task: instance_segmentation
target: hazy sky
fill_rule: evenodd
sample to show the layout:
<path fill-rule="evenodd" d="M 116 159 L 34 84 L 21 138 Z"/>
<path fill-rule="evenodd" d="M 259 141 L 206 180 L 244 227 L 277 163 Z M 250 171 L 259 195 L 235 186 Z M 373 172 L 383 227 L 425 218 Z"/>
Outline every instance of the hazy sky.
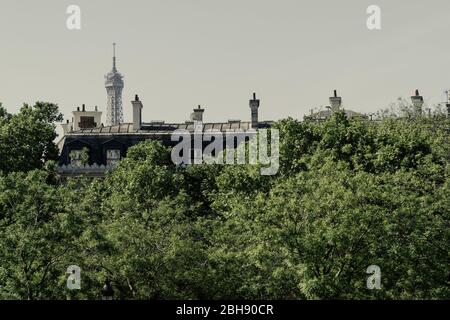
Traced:
<path fill-rule="evenodd" d="M 22 103 L 40 100 L 58 103 L 67 119 L 72 110 L 84 103 L 90 108 L 96 104 L 104 112 L 106 107 L 106 91 L 104 87 L 104 76 L 111 68 L 112 42 L 117 42 L 117 69 L 126 77 L 123 96 L 125 122 L 131 122 L 131 99 L 137 92 L 144 104 L 143 120 L 185 121 L 194 107 L 199 104 L 206 108 L 204 121 L 249 120 L 250 112 L 247 101 L 255 90 L 261 100 L 260 119 L 278 119 L 289 116 L 300 118 L 312 108 L 327 104 L 333 88 L 343 96 L 344 107 L 363 112 L 373 112 L 395 101 L 400 96 L 409 97 L 417 87 L 430 104 L 444 101 L 443 91 L 450 87 L 450 0 L 370 0 L 276 0 L 129 0 L 125 1 L 103 0 L 28 0 L 0 0 L 0 99 L 10 112 L 15 112 Z M 366 26 L 366 8 L 373 4 L 381 7 L 382 31 L 369 31 Z M 66 9 L 71 3 L 81 7 L 82 29 L 78 31 L 68 30 Z"/>

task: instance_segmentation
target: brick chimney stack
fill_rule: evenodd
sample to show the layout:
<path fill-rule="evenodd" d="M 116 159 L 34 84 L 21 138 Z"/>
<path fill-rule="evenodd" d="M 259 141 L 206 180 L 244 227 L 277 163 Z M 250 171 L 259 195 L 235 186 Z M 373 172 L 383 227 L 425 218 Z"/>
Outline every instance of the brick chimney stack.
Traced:
<path fill-rule="evenodd" d="M 342 104 L 342 98 L 337 96 L 337 90 L 334 90 L 334 96 L 329 98 L 329 101 L 331 106 L 331 110 L 334 112 L 339 110 Z"/>
<path fill-rule="evenodd" d="M 72 131 L 72 122 L 71 124 L 67 118 L 66 123 L 61 124 L 61 127 L 62 125 L 64 135 L 69 132 Z"/>
<path fill-rule="evenodd" d="M 203 116 L 204 110 L 199 104 L 198 107 L 194 109 L 193 108 L 193 113 L 191 115 L 191 120 L 194 121 L 203 121 Z"/>
<path fill-rule="evenodd" d="M 422 114 L 422 109 L 424 102 L 424 100 L 422 96 L 421 97 L 418 89 L 416 89 L 415 94 L 416 95 L 411 97 L 411 98 L 414 109 L 415 110 L 417 114 Z"/>
<path fill-rule="evenodd" d="M 133 110 L 133 130 L 140 130 L 142 125 L 142 111 L 143 105 L 141 101 L 140 101 L 138 96 L 136 93 L 134 101 L 131 101 Z"/>
<path fill-rule="evenodd" d="M 260 100 L 258 99 L 256 99 L 256 93 L 253 93 L 253 99 L 249 101 L 249 105 L 251 110 L 251 128 L 256 129 L 258 128 L 258 109 L 260 105 Z"/>

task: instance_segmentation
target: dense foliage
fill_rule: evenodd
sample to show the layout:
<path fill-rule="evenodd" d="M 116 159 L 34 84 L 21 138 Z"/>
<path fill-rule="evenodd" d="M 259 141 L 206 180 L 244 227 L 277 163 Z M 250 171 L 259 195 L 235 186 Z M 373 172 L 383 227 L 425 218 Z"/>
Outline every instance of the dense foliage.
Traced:
<path fill-rule="evenodd" d="M 23 172 L 42 168 L 47 160 L 57 160 L 58 156 L 58 150 L 54 142 L 57 136 L 55 129 L 56 127 L 55 122 L 62 121 L 62 114 L 59 113 L 57 105 L 49 103 L 37 102 L 34 106 L 24 105 L 18 114 L 9 114 L 4 107 L 0 104 L 0 171 L 6 172 L 23 171 Z"/>
<path fill-rule="evenodd" d="M 450 121 L 438 114 L 432 118 L 387 116 L 378 121 L 348 120 L 339 112 L 323 123 L 286 119 L 275 124 L 280 131 L 280 171 L 275 176 L 262 176 L 258 167 L 251 165 L 197 165 L 176 168 L 170 160 L 170 151 L 156 142 L 147 141 L 130 149 L 125 159 L 103 179 L 88 180 L 83 178 L 61 181 L 50 165 L 44 166 L 44 161 L 54 158 L 52 122 L 59 117 L 54 105 L 38 103 L 34 108 L 24 107 L 18 115 L 9 115 L 0 107 L 0 299 L 98 299 L 105 280 L 111 281 L 117 299 L 225 299 L 239 298 L 260 299 L 450 299 Z M 366 289 L 367 267 L 374 264 L 381 268 L 381 290 Z M 68 290 L 66 286 L 68 265 L 78 265 L 81 269 L 81 290 Z"/>

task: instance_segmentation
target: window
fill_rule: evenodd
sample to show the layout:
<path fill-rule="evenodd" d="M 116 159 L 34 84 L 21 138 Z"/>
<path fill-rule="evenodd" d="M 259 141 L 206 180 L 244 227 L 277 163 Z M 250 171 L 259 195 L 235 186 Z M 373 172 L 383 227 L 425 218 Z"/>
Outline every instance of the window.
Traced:
<path fill-rule="evenodd" d="M 110 149 L 112 150 L 107 150 L 106 157 L 106 162 L 108 166 L 113 166 L 117 164 L 120 160 L 120 150 L 116 149 Z"/>
<path fill-rule="evenodd" d="M 72 150 L 69 155 L 70 159 L 70 164 L 73 166 L 78 167 L 82 166 L 82 150 Z"/>
<path fill-rule="evenodd" d="M 96 123 L 94 121 L 94 117 L 81 116 L 80 119 L 79 126 L 81 129 L 85 129 L 94 128 L 96 127 Z"/>

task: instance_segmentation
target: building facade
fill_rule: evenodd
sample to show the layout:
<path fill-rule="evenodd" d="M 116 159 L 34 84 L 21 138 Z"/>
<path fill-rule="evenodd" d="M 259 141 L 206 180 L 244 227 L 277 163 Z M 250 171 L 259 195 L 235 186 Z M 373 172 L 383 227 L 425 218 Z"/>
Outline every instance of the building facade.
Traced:
<path fill-rule="evenodd" d="M 167 123 L 160 121 L 144 122 L 142 118 L 143 103 L 136 94 L 131 104 L 133 118 L 131 122 L 125 123 L 123 119 L 122 100 L 123 78 L 116 68 L 116 59 L 114 50 L 112 71 L 105 76 L 106 80 L 105 84 L 107 92 L 106 126 L 101 121 L 102 112 L 96 107 L 88 111 L 85 105 L 73 112 L 72 120 L 62 124 L 64 135 L 58 144 L 60 151 L 59 167 L 58 171 L 63 176 L 76 176 L 80 175 L 95 176 L 102 176 L 127 154 L 129 148 L 145 140 L 156 140 L 167 146 L 175 146 L 178 142 L 171 139 L 173 133 L 177 130 L 184 130 L 192 135 L 197 129 L 193 126 L 200 123 L 203 131 L 219 131 L 224 138 L 228 133 L 252 131 L 262 128 L 270 128 L 273 123 L 272 121 L 259 121 L 260 100 L 256 98 L 256 94 L 249 100 L 250 116 L 250 121 L 231 120 L 227 122 L 213 123 L 203 121 L 205 109 L 200 106 L 194 108 L 189 120 L 182 123 Z M 326 120 L 336 112 L 344 112 L 348 118 L 367 118 L 366 115 L 342 108 L 342 98 L 338 96 L 335 89 L 334 95 L 329 98 L 330 105 L 324 110 L 305 116 L 305 120 L 316 121 Z M 414 108 L 422 113 L 423 98 L 418 91 L 411 98 Z M 450 102 L 447 106 L 450 118 Z"/>
<path fill-rule="evenodd" d="M 80 110 L 74 111 L 73 123 L 68 122 L 63 125 L 64 135 L 58 144 L 60 149 L 59 172 L 62 176 L 75 176 L 79 175 L 96 176 L 103 176 L 106 171 L 112 169 L 116 163 L 125 156 L 129 148 L 141 142 L 148 140 L 160 141 L 163 145 L 171 147 L 176 145 L 179 141 L 172 141 L 172 134 L 177 130 L 183 130 L 192 134 L 200 129 L 194 125 L 202 124 L 202 131 L 213 131 L 222 133 L 223 137 L 231 133 L 240 133 L 261 128 L 270 128 L 272 121 L 258 121 L 258 110 L 260 102 L 255 93 L 249 103 L 251 111 L 251 121 L 230 120 L 226 122 L 215 123 L 203 122 L 204 109 L 199 106 L 193 109 L 190 119 L 182 123 L 166 123 L 162 121 L 142 122 L 142 115 L 143 104 L 137 95 L 131 103 L 133 117 L 132 122 L 108 126 L 96 125 L 99 117 L 98 111 L 88 111 L 85 106 Z M 81 118 L 85 122 L 93 125 L 89 127 L 80 126 Z"/>

